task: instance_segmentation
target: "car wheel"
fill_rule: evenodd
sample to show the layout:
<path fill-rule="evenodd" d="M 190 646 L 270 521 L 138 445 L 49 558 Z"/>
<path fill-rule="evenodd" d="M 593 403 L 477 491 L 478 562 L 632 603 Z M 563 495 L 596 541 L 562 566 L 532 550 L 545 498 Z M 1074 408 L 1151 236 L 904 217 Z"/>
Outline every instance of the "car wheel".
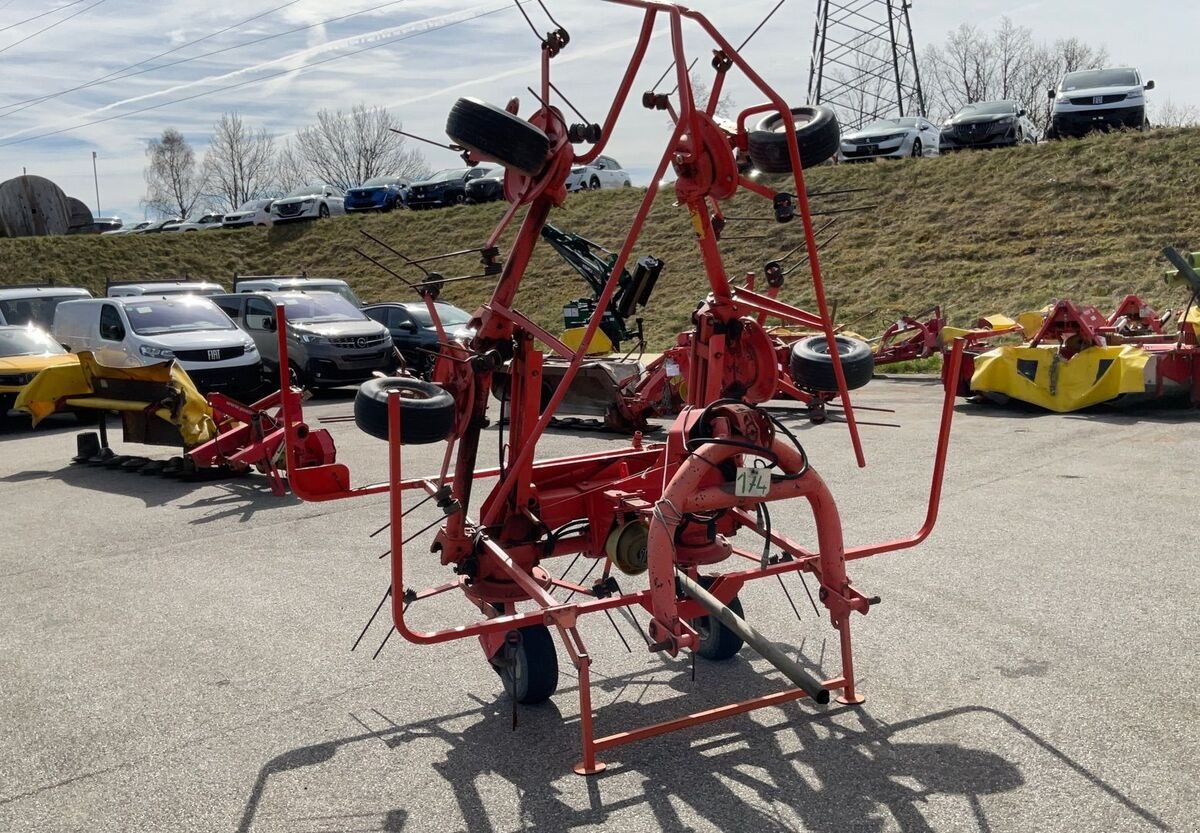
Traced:
<path fill-rule="evenodd" d="M 330 215 L 330 211 L 327 204 L 321 203 L 319 210 L 319 217 L 322 219 L 328 218 Z"/>
<path fill-rule="evenodd" d="M 545 166 L 550 156 L 550 140 L 545 132 L 521 118 L 503 109 L 472 98 L 460 98 L 452 108 L 447 119 L 446 132 L 453 142 L 512 169 L 535 177 Z"/>
<path fill-rule="evenodd" d="M 623 187 L 628 188 L 632 187 L 632 184 L 630 180 L 625 180 L 623 184 Z"/>
<path fill-rule="evenodd" d="M 790 362 L 791 375 L 798 387 L 808 390 L 823 391 L 837 391 L 838 387 L 832 359 L 826 337 L 822 335 L 802 339 L 793 345 Z M 874 370 L 874 357 L 868 344 L 857 339 L 839 335 L 834 338 L 848 391 L 863 387 L 871 380 Z"/>
<path fill-rule="evenodd" d="M 593 176 L 590 181 L 589 186 L 591 190 L 599 190 L 601 186 L 600 179 L 599 181 L 598 177 Z"/>
<path fill-rule="evenodd" d="M 401 377 L 374 378 L 362 384 L 356 396 L 354 408 L 355 422 L 361 431 L 377 438 L 387 440 L 389 436 L 388 399 L 393 390 L 399 392 L 401 433 L 400 440 L 403 444 L 428 444 L 443 441 L 453 427 L 456 409 L 453 397 L 440 386 L 416 379 Z"/>
<path fill-rule="evenodd" d="M 920 138 L 915 138 L 912 146 L 911 155 L 914 158 L 920 158 L 923 154 L 923 147 Z"/>
<path fill-rule="evenodd" d="M 794 108 L 790 111 L 791 123 L 798 143 L 801 166 L 807 168 L 821 164 L 836 154 L 840 143 L 840 130 L 835 112 L 827 105 Z M 792 172 L 786 131 L 789 126 L 777 113 L 763 118 L 748 136 L 748 153 L 756 169 L 763 173 L 783 174 Z"/>

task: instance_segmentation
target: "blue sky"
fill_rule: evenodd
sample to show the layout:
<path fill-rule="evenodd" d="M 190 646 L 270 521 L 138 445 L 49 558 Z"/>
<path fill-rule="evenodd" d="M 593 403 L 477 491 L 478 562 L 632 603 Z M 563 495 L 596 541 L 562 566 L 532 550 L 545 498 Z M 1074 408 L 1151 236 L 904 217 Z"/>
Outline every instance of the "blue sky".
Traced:
<path fill-rule="evenodd" d="M 531 102 L 525 87 L 537 81 L 538 44 L 511 2 L 404 0 L 370 11 L 384 0 L 246 0 L 236 4 L 129 0 L 91 0 L 0 0 L 0 29 L 56 6 L 63 10 L 0 33 L 0 180 L 27 171 L 48 177 L 95 208 L 91 153 L 98 152 L 102 213 L 141 218 L 145 142 L 169 125 L 181 129 L 201 154 L 212 125 L 224 111 L 238 111 L 246 121 L 286 138 L 322 108 L 347 108 L 359 102 L 393 108 L 410 131 L 441 140 L 446 112 L 457 96 L 472 95 L 501 104 L 513 94 Z M 1074 36 L 1106 46 L 1114 64 L 1137 65 L 1159 85 L 1151 99 L 1200 106 L 1200 71 L 1191 49 L 1200 24 L 1200 5 L 1180 0 L 1148 0 L 1134 6 L 1115 0 L 1059 0 L 1055 2 L 1001 2 L 997 0 L 915 0 L 911 13 L 918 45 L 944 40 L 946 32 L 964 21 L 987 28 L 1005 14 L 1043 40 Z M 555 62 L 555 82 L 591 120 L 601 121 L 641 21 L 637 10 L 592 0 L 545 0 L 552 13 L 571 30 L 572 43 Z M 754 39 L 747 55 L 790 102 L 804 102 L 815 0 L 788 0 L 769 26 Z M 667 127 L 663 114 L 628 108 L 608 150 L 644 183 L 663 148 Z M 257 20 L 146 65 L 154 67 L 355 12 L 364 12 L 348 19 L 62 95 L 16 112 L 13 103 L 78 85 L 270 10 Z M 774 4 L 774 0 L 692 0 L 734 41 L 740 40 Z M 668 39 L 660 26 L 645 70 L 633 88 L 637 95 L 668 65 Z M 740 80 L 729 87 L 736 104 L 746 106 L 760 99 Z M 684 35 L 705 68 L 709 46 L 694 29 Z M 431 167 L 455 165 L 455 155 L 428 147 Z M 81 9 L 83 13 L 20 45 L 5 47 Z M 25 142 L 19 140 L 114 116 L 119 118 Z M 328 62 L 275 78 L 265 76 L 317 62 Z M 547 25 L 535 5 L 528 10 L 540 29 Z"/>

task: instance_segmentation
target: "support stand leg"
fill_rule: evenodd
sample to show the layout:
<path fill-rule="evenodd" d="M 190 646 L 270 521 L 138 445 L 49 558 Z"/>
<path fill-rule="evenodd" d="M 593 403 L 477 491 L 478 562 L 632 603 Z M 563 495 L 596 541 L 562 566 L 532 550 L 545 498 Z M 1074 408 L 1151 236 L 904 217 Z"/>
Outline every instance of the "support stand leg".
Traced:
<path fill-rule="evenodd" d="M 594 742 L 593 719 L 590 686 L 590 657 L 585 653 L 576 654 L 572 650 L 572 656 L 578 675 L 580 698 L 580 716 L 583 757 L 572 769 L 576 774 L 585 776 L 598 774 L 606 769 L 606 764 L 597 760 Z"/>
<path fill-rule="evenodd" d="M 866 701 L 866 697 L 856 690 L 850 634 L 849 616 L 848 612 L 838 624 L 843 674 L 845 684 L 841 694 L 835 699 L 838 704 L 859 706 Z"/>

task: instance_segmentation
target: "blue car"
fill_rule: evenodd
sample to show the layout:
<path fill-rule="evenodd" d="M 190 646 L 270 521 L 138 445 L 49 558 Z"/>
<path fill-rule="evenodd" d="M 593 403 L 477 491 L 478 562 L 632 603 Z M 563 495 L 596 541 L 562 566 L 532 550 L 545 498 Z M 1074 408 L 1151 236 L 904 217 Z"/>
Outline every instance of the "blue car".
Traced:
<path fill-rule="evenodd" d="M 408 182 L 396 177 L 382 176 L 367 180 L 358 187 L 346 190 L 345 206 L 346 212 L 373 211 L 389 211 L 403 206 L 408 188 Z"/>

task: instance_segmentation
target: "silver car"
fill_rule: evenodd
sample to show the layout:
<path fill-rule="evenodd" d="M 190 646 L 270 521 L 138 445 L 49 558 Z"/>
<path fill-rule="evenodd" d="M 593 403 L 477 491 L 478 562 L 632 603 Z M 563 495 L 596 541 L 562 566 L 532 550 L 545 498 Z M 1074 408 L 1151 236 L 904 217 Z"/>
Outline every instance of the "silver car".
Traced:
<path fill-rule="evenodd" d="M 880 158 L 900 158 L 930 156 L 939 154 L 939 130 L 929 120 L 922 117 L 901 117 L 875 121 L 842 136 L 838 157 L 839 163 Z"/>

